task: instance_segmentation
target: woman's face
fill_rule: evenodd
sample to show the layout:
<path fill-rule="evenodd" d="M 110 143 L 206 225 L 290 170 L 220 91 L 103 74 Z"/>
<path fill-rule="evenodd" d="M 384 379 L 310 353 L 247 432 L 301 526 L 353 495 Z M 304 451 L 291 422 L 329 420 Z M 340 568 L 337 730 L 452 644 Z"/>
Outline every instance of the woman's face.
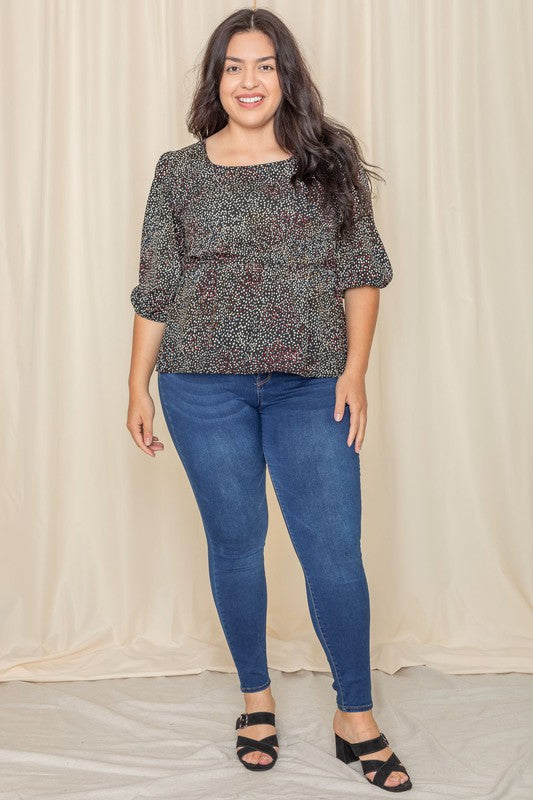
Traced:
<path fill-rule="evenodd" d="M 221 82 L 219 88 L 220 102 L 231 120 L 245 127 L 255 128 L 262 127 L 272 119 L 282 98 L 282 93 L 279 81 L 274 48 L 270 38 L 260 31 L 249 31 L 234 34 L 228 44 Z M 248 101 L 238 99 L 243 96 L 250 97 Z M 260 98 L 258 102 L 253 101 L 254 96 Z"/>

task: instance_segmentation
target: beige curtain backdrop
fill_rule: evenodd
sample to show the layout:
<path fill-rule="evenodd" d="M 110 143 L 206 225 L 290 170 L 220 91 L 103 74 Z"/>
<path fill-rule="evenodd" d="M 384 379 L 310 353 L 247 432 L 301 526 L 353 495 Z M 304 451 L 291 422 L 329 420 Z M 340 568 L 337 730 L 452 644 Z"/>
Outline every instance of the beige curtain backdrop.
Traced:
<path fill-rule="evenodd" d="M 207 0 L 4 0 L 0 3 L 2 219 L 2 552 L 0 582 L 0 680 L 54 681 L 234 671 L 209 587 L 206 544 L 197 506 L 163 420 L 154 377 L 150 388 L 156 405 L 155 432 L 167 446 L 153 461 L 136 448 L 126 428 L 127 391 L 133 312 L 128 296 L 137 279 L 141 225 L 150 182 L 160 153 L 194 142 L 184 123 L 202 50 L 211 31 L 229 12 L 249 4 Z M 392 674 L 404 666 L 425 664 L 448 673 L 533 672 L 532 563 L 532 262 L 529 238 L 532 217 L 532 78 L 533 2 L 526 0 L 294 0 L 258 4 L 279 13 L 298 38 L 324 97 L 327 113 L 348 124 L 361 141 L 367 160 L 381 167 L 386 183 L 375 182 L 374 215 L 394 268 L 394 280 L 383 293 L 367 379 L 368 427 L 361 455 L 363 501 L 362 546 L 371 595 L 371 667 Z M 328 671 L 328 663 L 310 623 L 302 574 L 269 481 L 270 525 L 266 549 L 269 667 Z"/>

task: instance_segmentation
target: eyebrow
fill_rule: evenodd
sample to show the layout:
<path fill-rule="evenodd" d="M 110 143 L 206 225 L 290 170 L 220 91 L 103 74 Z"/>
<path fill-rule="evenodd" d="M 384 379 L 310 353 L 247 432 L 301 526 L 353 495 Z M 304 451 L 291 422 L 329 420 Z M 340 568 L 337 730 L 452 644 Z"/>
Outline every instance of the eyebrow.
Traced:
<path fill-rule="evenodd" d="M 256 62 L 260 62 L 265 61 L 271 59 L 275 59 L 275 56 L 271 55 L 269 56 L 262 57 L 255 59 Z M 240 62 L 244 62 L 244 59 L 243 59 L 236 57 L 229 56 L 224 60 L 228 60 Z"/>

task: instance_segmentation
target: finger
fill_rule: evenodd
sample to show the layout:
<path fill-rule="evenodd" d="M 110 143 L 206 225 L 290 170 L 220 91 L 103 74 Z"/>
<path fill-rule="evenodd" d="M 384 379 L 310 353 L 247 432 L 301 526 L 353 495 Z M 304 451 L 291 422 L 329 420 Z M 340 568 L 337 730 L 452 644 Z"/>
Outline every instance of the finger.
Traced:
<path fill-rule="evenodd" d="M 152 444 L 152 440 L 153 434 L 152 429 L 152 425 L 151 421 L 143 421 L 143 436 L 144 444 L 148 446 Z"/>
<path fill-rule="evenodd" d="M 343 419 L 346 403 L 346 395 L 338 393 L 336 396 L 336 400 L 334 410 L 334 418 L 336 421 L 340 421 Z"/>
<path fill-rule="evenodd" d="M 163 450 L 164 450 L 164 444 L 160 441 L 156 435 L 152 435 L 152 443 L 146 447 L 153 453 Z"/>
<path fill-rule="evenodd" d="M 364 439 L 365 435 L 366 425 L 366 417 L 362 411 L 360 415 L 355 445 L 355 451 L 360 452 Z"/>
<path fill-rule="evenodd" d="M 155 455 L 149 446 L 145 445 L 144 440 L 143 434 L 142 423 L 139 423 L 132 431 L 132 436 L 139 449 L 151 456 L 154 457 Z"/>
<path fill-rule="evenodd" d="M 347 441 L 347 445 L 351 446 L 360 427 L 360 409 L 350 406 L 350 424 L 348 436 Z"/>
<path fill-rule="evenodd" d="M 354 440 L 357 432 L 357 426 L 355 422 L 351 422 L 350 425 L 349 432 L 347 440 L 347 445 L 350 446 Z"/>
<path fill-rule="evenodd" d="M 144 452 L 154 457 L 155 455 L 150 446 L 147 446 L 144 441 L 145 429 L 142 417 L 140 415 L 136 421 L 128 424 L 128 428 L 137 446 Z"/>

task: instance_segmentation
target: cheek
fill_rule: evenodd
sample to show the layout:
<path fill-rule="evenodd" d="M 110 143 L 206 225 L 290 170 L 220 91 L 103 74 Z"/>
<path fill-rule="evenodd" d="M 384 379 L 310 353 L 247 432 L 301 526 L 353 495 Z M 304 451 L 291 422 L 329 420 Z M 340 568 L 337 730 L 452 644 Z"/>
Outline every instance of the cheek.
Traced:
<path fill-rule="evenodd" d="M 229 96 L 238 88 L 239 84 L 239 80 L 238 76 L 230 73 L 224 73 L 220 81 L 219 86 L 219 94 L 222 96 Z"/>
<path fill-rule="evenodd" d="M 282 91 L 277 76 L 269 78 L 271 80 L 265 81 L 265 85 L 267 86 L 269 93 L 273 100 L 279 102 L 282 98 Z"/>
<path fill-rule="evenodd" d="M 231 89 L 231 81 L 227 77 L 223 77 L 220 82 L 219 87 L 219 94 L 222 96 L 229 93 Z"/>

